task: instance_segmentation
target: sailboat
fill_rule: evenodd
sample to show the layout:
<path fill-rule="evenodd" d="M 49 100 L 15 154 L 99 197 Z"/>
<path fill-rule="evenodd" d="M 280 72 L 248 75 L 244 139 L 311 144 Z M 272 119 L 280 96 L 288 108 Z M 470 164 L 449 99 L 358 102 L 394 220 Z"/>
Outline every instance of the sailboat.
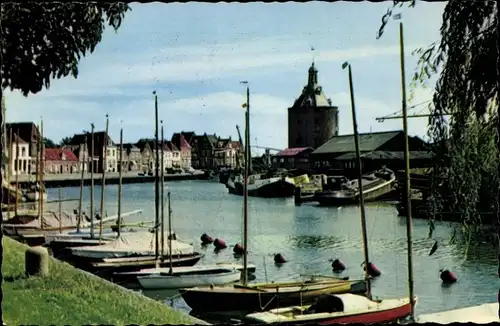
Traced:
<path fill-rule="evenodd" d="M 234 179 L 228 178 L 225 184 L 228 189 L 229 193 L 244 196 L 245 190 L 248 196 L 270 198 L 274 198 L 293 197 L 295 190 L 295 185 L 294 178 L 291 178 L 285 175 L 271 174 L 255 174 L 249 175 L 252 171 L 252 166 L 250 150 L 248 150 L 249 169 L 249 173 L 244 175 L 238 174 Z M 250 94 L 249 87 L 247 87 L 247 100 L 243 107 L 246 108 L 247 116 L 246 125 L 249 126 Z M 250 147 L 250 142 L 248 141 L 245 145 L 245 152 Z M 249 128 L 247 128 L 246 133 L 249 133 Z"/>
<path fill-rule="evenodd" d="M 378 323 L 394 322 L 412 315 L 414 306 L 418 299 L 412 296 L 411 261 L 411 253 L 409 249 L 409 270 L 410 296 L 406 298 L 375 300 L 371 298 L 370 287 L 366 297 L 358 295 L 348 294 L 322 295 L 311 305 L 301 305 L 275 309 L 265 312 L 258 312 L 245 316 L 245 322 L 256 324 L 295 324 L 316 323 L 320 324 L 355 323 L 369 324 Z M 358 169 L 358 184 L 362 185 L 362 171 L 360 155 L 359 141 L 353 90 L 351 66 L 346 61 L 341 68 L 348 68 L 350 89 L 357 165 Z M 360 191 L 359 198 L 364 252 L 365 278 L 368 279 L 368 268 L 369 261 L 364 204 L 364 192 Z"/>
<path fill-rule="evenodd" d="M 201 286 L 193 288 L 185 288 L 180 291 L 184 300 L 194 311 L 201 312 L 244 311 L 260 311 L 275 308 L 279 305 L 291 305 L 303 302 L 310 302 L 321 293 L 343 293 L 350 292 L 353 287 L 366 292 L 366 287 L 364 281 L 359 282 L 355 281 L 351 282 L 338 279 L 327 279 L 316 281 L 305 281 L 268 283 L 251 285 L 247 283 L 248 277 L 247 271 L 248 265 L 247 259 L 248 221 L 248 194 L 247 190 L 250 154 L 249 141 L 249 111 L 246 110 L 245 123 L 246 121 L 245 136 L 244 181 L 243 202 L 244 209 L 243 220 L 243 234 L 244 242 L 242 284 L 235 284 L 228 286 Z M 248 107 L 249 90 L 247 86 L 247 109 Z"/>
<path fill-rule="evenodd" d="M 241 276 L 241 272 L 234 268 L 217 265 L 207 266 L 201 266 L 179 267 L 174 269 L 172 265 L 172 255 L 169 255 L 169 262 L 170 266 L 166 272 L 164 268 L 157 268 L 147 273 L 137 272 L 137 279 L 140 285 L 145 289 L 176 289 L 186 287 L 191 287 L 210 284 L 215 285 L 219 285 L 231 283 L 238 281 Z M 161 162 L 161 223 L 162 235 L 161 239 L 162 251 L 163 258 L 164 240 L 164 211 L 163 207 L 164 203 L 164 180 L 163 151 L 164 147 L 163 124 L 161 130 L 162 143 Z M 173 239 L 171 219 L 172 220 L 171 198 L 170 192 L 168 194 L 168 245 L 169 252 L 172 252 L 172 244 Z"/>

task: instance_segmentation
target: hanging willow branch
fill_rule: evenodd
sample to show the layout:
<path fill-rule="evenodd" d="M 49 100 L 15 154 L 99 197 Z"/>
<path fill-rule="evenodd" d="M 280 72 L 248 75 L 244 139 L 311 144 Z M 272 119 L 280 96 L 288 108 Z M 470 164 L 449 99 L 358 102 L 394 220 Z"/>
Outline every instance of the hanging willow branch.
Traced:
<path fill-rule="evenodd" d="M 434 228 L 434 221 L 441 211 L 451 211 L 460 213 L 461 230 L 469 235 L 475 232 L 484 220 L 480 218 L 479 211 L 496 211 L 497 221 L 500 221 L 499 197 L 500 193 L 500 122 L 498 106 L 498 86 L 497 57 L 498 4 L 494 1 L 464 1 L 450 0 L 444 9 L 442 26 L 440 30 L 441 40 L 413 52 L 420 57 L 411 83 L 412 88 L 420 86 L 427 86 L 431 77 L 438 76 L 429 121 L 429 135 L 433 142 L 432 150 L 436 159 L 433 165 L 433 169 L 430 199 L 428 204 L 430 213 L 430 236 Z M 381 37 L 394 8 L 402 6 L 403 2 L 394 0 L 393 5 L 382 18 L 382 25 L 376 37 Z M 449 121 L 445 121 L 444 114 L 451 114 Z M 409 6 L 416 5 L 413 0 Z"/>

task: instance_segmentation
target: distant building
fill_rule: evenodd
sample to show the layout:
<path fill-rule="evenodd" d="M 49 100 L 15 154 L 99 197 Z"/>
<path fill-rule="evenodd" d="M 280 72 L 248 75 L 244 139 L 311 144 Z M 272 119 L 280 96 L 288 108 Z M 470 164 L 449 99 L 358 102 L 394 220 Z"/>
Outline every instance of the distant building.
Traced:
<path fill-rule="evenodd" d="M 155 148 L 155 144 L 154 140 L 148 139 L 141 139 L 134 145 L 140 150 L 141 156 L 141 162 L 138 169 L 144 172 L 147 172 L 153 169 L 154 155 L 153 151 Z"/>
<path fill-rule="evenodd" d="M 79 172 L 79 161 L 75 154 L 71 150 L 67 149 L 55 148 L 45 148 L 44 169 L 44 173 L 55 173 L 59 174 L 68 173 L 75 173 Z"/>
<path fill-rule="evenodd" d="M 41 135 L 39 130 L 35 123 L 31 122 L 17 122 L 15 123 L 6 123 L 6 137 L 8 142 L 10 135 L 17 134 L 24 141 L 28 143 L 28 155 L 32 158 L 31 163 L 29 167 L 29 173 L 36 171 L 36 166 L 37 158 L 39 154 L 37 143 L 41 139 Z"/>
<path fill-rule="evenodd" d="M 30 144 L 24 140 L 16 134 L 13 134 L 12 143 L 7 143 L 7 147 L 10 154 L 8 158 L 10 162 L 10 176 L 26 174 L 30 174 L 31 164 L 31 157 L 29 154 L 29 150 Z"/>
<path fill-rule="evenodd" d="M 72 138 L 68 145 L 75 146 L 81 146 L 86 140 L 89 151 L 89 156 L 93 162 L 90 167 L 96 173 L 102 173 L 105 168 L 107 172 L 117 171 L 116 146 L 110 137 L 103 131 L 100 132 L 93 132 L 93 142 L 92 140 L 91 133 L 81 134 L 75 134 Z M 107 150 L 105 154 L 104 148 L 105 142 L 107 145 Z"/>
<path fill-rule="evenodd" d="M 188 169 L 192 167 L 192 161 L 193 149 L 189 141 L 194 138 L 195 134 L 194 132 L 182 132 L 173 134 L 171 142 L 180 150 L 181 160 L 181 168 Z"/>
<path fill-rule="evenodd" d="M 403 155 L 405 147 L 405 137 L 403 131 L 388 131 L 384 132 L 366 133 L 359 134 L 359 143 L 362 160 L 362 169 L 364 174 L 378 169 L 384 165 L 394 170 L 398 170 L 404 168 L 404 164 Z M 344 176 L 351 177 L 357 175 L 354 135 L 337 135 L 315 150 L 311 155 L 314 170 L 318 172 L 325 172 L 329 170 L 341 170 Z M 410 166 L 414 168 L 427 167 L 430 163 L 430 155 L 428 151 L 428 144 L 420 138 L 409 136 L 410 162 Z"/>
<path fill-rule="evenodd" d="M 311 153 L 315 150 L 311 147 L 301 147 L 297 148 L 289 148 L 281 151 L 272 158 L 272 167 L 276 169 L 286 169 L 290 170 L 295 169 L 299 169 L 309 171 L 311 167 L 310 159 Z"/>
<path fill-rule="evenodd" d="M 142 157 L 141 150 L 135 145 L 131 143 L 124 143 L 123 147 L 127 154 L 127 170 L 130 171 L 137 171 L 141 169 L 142 165 Z"/>
<path fill-rule="evenodd" d="M 338 135 L 338 107 L 332 105 L 331 100 L 327 98 L 323 92 L 322 88 L 318 83 L 318 71 L 315 67 L 313 62 L 308 72 L 308 83 L 303 89 L 302 93 L 296 100 L 292 107 L 288 108 L 288 148 L 311 147 L 318 148 L 332 137 Z"/>
<path fill-rule="evenodd" d="M 174 143 L 170 142 L 172 141 L 167 141 L 166 144 L 167 148 L 170 150 L 172 154 L 171 159 L 171 167 L 174 168 L 180 168 L 181 166 L 181 152 Z"/>

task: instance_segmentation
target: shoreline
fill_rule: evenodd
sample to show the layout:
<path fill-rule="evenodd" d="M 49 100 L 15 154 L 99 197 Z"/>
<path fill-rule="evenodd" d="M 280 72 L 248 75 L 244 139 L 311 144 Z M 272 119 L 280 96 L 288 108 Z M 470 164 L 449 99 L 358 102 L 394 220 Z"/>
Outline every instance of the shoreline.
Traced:
<path fill-rule="evenodd" d="M 81 184 L 81 175 L 76 173 L 72 174 L 45 174 L 43 182 L 46 188 L 67 187 L 79 187 Z M 180 173 L 178 174 L 166 174 L 163 179 L 168 182 L 173 181 L 200 180 L 208 180 L 209 174 L 205 172 L 201 173 L 195 174 Z M 122 176 L 122 184 L 146 183 L 150 183 L 154 182 L 155 178 L 154 176 L 140 176 L 134 172 L 129 173 L 124 173 Z M 110 172 L 106 174 L 106 185 L 115 185 L 119 184 L 119 172 Z M 20 175 L 18 178 L 18 182 L 21 187 L 25 188 L 35 179 L 35 175 Z M 95 173 L 94 176 L 94 185 L 101 185 L 102 181 L 102 174 Z M 84 186 L 91 186 L 91 177 L 89 172 L 84 175 Z M 10 180 L 10 185 L 15 185 L 16 181 L 15 180 Z"/>

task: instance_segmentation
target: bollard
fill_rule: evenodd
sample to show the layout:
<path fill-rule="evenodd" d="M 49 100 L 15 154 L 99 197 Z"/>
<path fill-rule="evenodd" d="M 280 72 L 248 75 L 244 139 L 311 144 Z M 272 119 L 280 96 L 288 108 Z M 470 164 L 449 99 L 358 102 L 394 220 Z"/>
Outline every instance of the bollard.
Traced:
<path fill-rule="evenodd" d="M 47 249 L 43 247 L 33 247 L 27 249 L 25 253 L 25 271 L 27 276 L 36 276 L 45 277 L 49 275 L 49 255 Z"/>

